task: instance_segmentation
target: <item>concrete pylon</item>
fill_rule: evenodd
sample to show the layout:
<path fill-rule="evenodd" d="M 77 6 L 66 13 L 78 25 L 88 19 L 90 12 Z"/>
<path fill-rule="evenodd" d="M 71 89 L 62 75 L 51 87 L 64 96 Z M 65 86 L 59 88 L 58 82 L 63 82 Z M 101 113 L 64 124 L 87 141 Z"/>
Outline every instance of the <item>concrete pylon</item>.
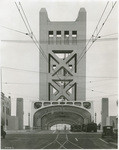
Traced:
<path fill-rule="evenodd" d="M 23 114 L 24 116 L 23 107 L 23 98 L 17 98 L 17 102 L 16 115 L 18 118 L 18 128 L 19 130 L 23 130 Z"/>
<path fill-rule="evenodd" d="M 101 119 L 101 126 L 103 130 L 103 126 L 106 126 L 106 119 L 108 116 L 108 107 L 109 109 L 108 102 L 108 98 L 102 98 L 102 109 L 101 116 L 102 114 Z"/>

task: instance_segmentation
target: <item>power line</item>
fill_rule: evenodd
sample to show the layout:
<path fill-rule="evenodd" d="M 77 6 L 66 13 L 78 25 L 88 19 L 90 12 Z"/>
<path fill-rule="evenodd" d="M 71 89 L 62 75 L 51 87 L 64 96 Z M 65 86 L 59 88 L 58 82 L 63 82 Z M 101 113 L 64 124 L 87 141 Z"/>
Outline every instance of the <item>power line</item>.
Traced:
<path fill-rule="evenodd" d="M 16 6 L 25 25 L 25 26 L 29 34 L 27 34 L 32 40 L 47 62 L 47 56 L 44 54 L 44 51 L 41 49 L 39 48 L 39 46 L 37 45 L 36 41 L 35 42 L 36 38 L 31 29 L 30 25 L 29 24 L 27 17 L 26 16 L 22 6 L 20 2 L 19 2 L 19 4 L 21 8 L 21 10 L 20 9 L 15 1 Z M 34 36 L 35 40 L 33 39 Z M 22 10 L 22 13 L 21 13 L 21 10 Z M 24 14 L 22 15 L 22 13 Z M 24 17 L 23 16 L 24 15 Z M 25 19 L 24 18 L 25 17 Z M 26 21 L 25 21 L 26 20 Z M 28 25 L 28 26 L 27 25 Z"/>
<path fill-rule="evenodd" d="M 100 38 L 110 36 L 117 35 L 119 33 L 113 33 L 109 34 L 100 36 Z"/>
<path fill-rule="evenodd" d="M 86 45 L 82 51 L 77 61 L 77 64 L 79 63 L 78 60 L 79 62 L 80 58 L 85 50 L 86 50 L 87 47 L 90 42 L 91 40 L 92 42 L 92 39 L 94 35 L 94 34 L 97 29 L 102 18 L 104 14 L 109 3 L 109 1 L 108 1 L 105 7 L 99 20 L 97 24 L 95 29 L 94 30 L 92 35 L 88 41 Z"/>
<path fill-rule="evenodd" d="M 13 70 L 22 71 L 28 72 L 39 73 L 38 71 L 35 71 L 23 69 L 14 68 L 10 67 L 6 67 L 2 66 L 1 68 L 5 69 L 9 69 Z M 41 73 L 43 73 L 42 71 Z"/>
<path fill-rule="evenodd" d="M 109 1 L 108 1 L 104 9 L 100 18 L 94 31 L 92 35 L 94 35 L 96 30 L 97 30 L 99 24 L 106 10 L 109 3 Z"/>
<path fill-rule="evenodd" d="M 23 34 L 27 35 L 29 33 L 27 33 L 14 29 L 4 26 L 0 25 L 0 27 L 13 31 Z"/>
<path fill-rule="evenodd" d="M 108 35 L 100 36 L 99 40 L 97 42 L 105 41 L 118 40 L 118 37 L 108 38 L 104 38 L 104 37 L 113 35 L 115 34 L 110 34 Z M 9 40 L 5 39 L 7 40 L 1 40 L 1 42 L 8 42 L 21 43 L 33 43 L 33 41 L 27 40 Z M 79 43 L 83 40 L 77 40 L 77 43 Z M 29 33 L 23 33 L 27 35 Z M 72 42 L 72 40 L 69 40 L 69 42 Z M 44 41 L 47 43 L 48 43 L 48 41 Z M 52 43 L 57 43 L 55 41 Z M 88 38 L 87 41 L 89 40 Z M 91 40 L 90 42 L 92 42 Z M 36 43 L 38 43 L 37 41 Z M 60 43 L 59 45 L 61 45 Z M 62 41 L 63 41 L 63 40 L 62 39 Z"/>
<path fill-rule="evenodd" d="M 23 16 L 16 2 L 15 1 L 16 8 L 17 6 L 18 12 L 19 12 L 22 19 L 28 32 L 29 33 L 30 33 L 29 28 L 28 28 Z"/>
<path fill-rule="evenodd" d="M 33 31 L 32 31 L 29 23 L 22 6 L 20 2 L 19 2 L 19 4 L 21 8 L 25 18 L 31 32 L 31 35 L 33 35 L 33 36 L 30 36 L 33 41 L 39 50 L 39 49 L 45 59 L 46 59 L 47 62 L 49 63 L 47 59 L 47 56 L 45 55 L 44 51 L 40 45 L 37 45 L 38 42 L 34 34 L 33 34 Z M 60 79 L 58 75 L 57 76 Z M 34 37 L 34 39 L 33 38 Z M 35 39 L 35 40 L 34 39 Z"/>
<path fill-rule="evenodd" d="M 17 83 L 13 82 L 1 82 L 4 84 L 19 84 L 23 85 L 21 84 L 25 85 L 29 84 L 27 85 L 34 84 L 40 84 L 38 83 L 21 83 L 15 82 Z"/>
<path fill-rule="evenodd" d="M 37 73 L 50 74 L 47 72 L 43 72 L 39 71 L 41 72 L 37 71 L 36 71 L 24 69 L 15 68 L 2 66 L 1 68 L 6 69 L 16 70 L 21 71 L 30 72 Z M 119 77 L 115 77 L 101 76 L 87 76 L 77 75 L 73 75 L 79 77 L 80 77 L 84 78 L 82 77 L 93 78 L 98 78 L 111 79 L 117 79 Z M 97 82 L 95 81 L 90 81 L 93 82 Z M 64 77 L 66 77 L 65 75 Z"/>
<path fill-rule="evenodd" d="M 25 17 L 27 23 L 31 32 L 31 35 L 33 33 L 31 29 L 30 25 L 27 18 L 22 6 L 20 2 L 19 3 L 19 4 Z"/>
<path fill-rule="evenodd" d="M 94 43 L 97 39 L 98 40 L 99 37 L 100 39 L 100 35 L 98 38 L 98 36 L 106 22 L 110 15 L 113 9 L 116 4 L 116 1 L 113 5 L 106 18 L 102 24 L 102 25 L 95 37 L 92 42 L 92 43 L 81 57 L 78 61 L 77 64 L 79 63 L 84 56 Z"/>
<path fill-rule="evenodd" d="M 33 35 L 33 37 L 31 36 L 30 36 L 37 47 L 39 49 L 40 46 L 41 52 L 42 54 L 46 58 L 46 61 L 47 61 L 47 56 L 45 55 L 44 51 L 40 45 L 37 46 L 38 41 L 33 33 L 32 29 L 31 28 L 24 10 L 20 2 L 19 2 L 19 4 L 25 17 L 27 23 L 31 33 L 31 35 Z M 33 39 L 34 36 L 34 39 Z M 34 39 L 35 39 L 35 40 Z"/>

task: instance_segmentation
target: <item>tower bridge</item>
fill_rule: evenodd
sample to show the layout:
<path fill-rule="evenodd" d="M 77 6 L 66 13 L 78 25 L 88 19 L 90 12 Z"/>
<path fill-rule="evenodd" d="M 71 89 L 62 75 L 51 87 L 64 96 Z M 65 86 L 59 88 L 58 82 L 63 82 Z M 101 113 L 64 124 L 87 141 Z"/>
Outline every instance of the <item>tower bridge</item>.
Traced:
<path fill-rule="evenodd" d="M 48 130 L 52 126 L 58 123 L 62 124 L 65 123 L 70 125 L 73 124 L 87 124 L 93 120 L 93 102 L 89 101 L 86 101 L 86 56 L 84 56 L 79 63 L 80 56 L 81 58 L 82 50 L 85 54 L 86 40 L 86 12 L 84 8 L 80 9 L 76 20 L 74 21 L 61 22 L 57 21 L 50 21 L 46 9 L 42 8 L 40 11 L 40 26 L 39 24 L 40 30 L 40 46 L 44 52 L 39 54 L 40 64 L 39 72 L 41 72 L 39 76 L 39 101 L 32 102 L 31 109 L 31 127 L 38 128 L 42 130 Z"/>

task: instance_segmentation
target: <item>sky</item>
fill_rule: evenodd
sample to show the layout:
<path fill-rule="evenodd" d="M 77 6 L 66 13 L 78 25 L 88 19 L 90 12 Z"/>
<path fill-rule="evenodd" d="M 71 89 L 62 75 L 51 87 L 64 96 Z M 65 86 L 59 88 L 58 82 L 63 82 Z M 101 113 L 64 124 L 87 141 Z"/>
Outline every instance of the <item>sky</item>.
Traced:
<path fill-rule="evenodd" d="M 8 28 L 16 30 L 26 33 L 27 31 L 13 0 L 0 0 L 0 55 L 1 60 L 0 64 L 1 68 L 1 76 L 2 78 L 1 91 L 5 93 L 6 96 L 11 96 L 12 104 L 12 115 L 15 115 L 16 111 L 16 98 L 21 96 L 24 100 L 24 120 L 25 126 L 27 123 L 27 116 L 30 111 L 30 101 L 37 101 L 39 96 L 39 52 L 36 46 L 32 43 L 30 38 L 27 35 L 7 29 Z M 100 35 L 102 38 L 96 41 L 86 54 L 87 59 L 86 62 L 86 100 L 94 101 L 94 112 L 97 113 L 97 122 L 99 123 L 101 120 L 101 101 L 102 97 L 109 97 L 109 116 L 117 115 L 117 104 L 116 104 L 118 97 L 118 77 L 118 39 L 117 41 L 118 33 L 118 8 L 116 3 L 114 8 L 102 29 Z M 77 18 L 78 12 L 81 7 L 85 8 L 87 12 L 87 40 L 91 37 L 94 30 L 98 22 L 107 3 L 105 0 L 101 1 L 93 0 L 86 1 L 74 0 L 31 0 L 20 0 L 25 12 L 33 32 L 37 39 L 39 39 L 39 12 L 41 8 L 47 8 L 48 16 L 51 21 L 73 21 Z M 112 7 L 115 1 L 110 1 L 98 27 L 96 33 L 100 29 L 104 21 Z M 7 27 L 7 28 L 3 28 L 2 26 Z"/>

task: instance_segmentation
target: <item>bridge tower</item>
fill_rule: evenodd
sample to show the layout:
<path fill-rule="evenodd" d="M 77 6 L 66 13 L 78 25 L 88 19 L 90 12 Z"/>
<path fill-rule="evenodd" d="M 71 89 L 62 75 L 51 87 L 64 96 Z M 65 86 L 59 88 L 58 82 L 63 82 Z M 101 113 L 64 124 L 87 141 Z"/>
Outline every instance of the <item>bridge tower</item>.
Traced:
<path fill-rule="evenodd" d="M 40 12 L 40 44 L 43 50 L 45 50 L 43 56 L 40 52 L 40 73 L 40 100 L 49 101 L 55 101 L 62 100 L 73 101 L 82 100 L 84 101 L 86 97 L 86 77 L 85 79 L 86 73 L 86 57 L 85 55 L 79 63 L 79 61 L 82 51 L 86 52 L 85 51 L 86 41 L 86 12 L 84 8 L 81 8 L 75 21 L 61 22 L 53 22 L 49 20 L 46 9 L 42 8 Z"/>
<path fill-rule="evenodd" d="M 84 8 L 80 8 L 77 19 L 74 21 L 61 22 L 55 21 L 54 22 L 49 20 L 46 9 L 42 8 L 40 11 L 40 25 L 39 23 L 40 33 L 40 50 L 41 52 L 39 56 L 40 63 L 39 92 L 39 101 L 32 102 L 31 109 L 31 127 L 36 128 L 43 130 L 47 130 L 53 125 L 59 123 L 63 124 L 64 123 L 71 125 L 74 124 L 86 124 L 93 121 L 94 117 L 93 106 L 93 102 L 89 101 L 86 101 L 86 55 L 81 59 L 82 50 L 85 54 L 86 40 L 86 12 Z"/>

